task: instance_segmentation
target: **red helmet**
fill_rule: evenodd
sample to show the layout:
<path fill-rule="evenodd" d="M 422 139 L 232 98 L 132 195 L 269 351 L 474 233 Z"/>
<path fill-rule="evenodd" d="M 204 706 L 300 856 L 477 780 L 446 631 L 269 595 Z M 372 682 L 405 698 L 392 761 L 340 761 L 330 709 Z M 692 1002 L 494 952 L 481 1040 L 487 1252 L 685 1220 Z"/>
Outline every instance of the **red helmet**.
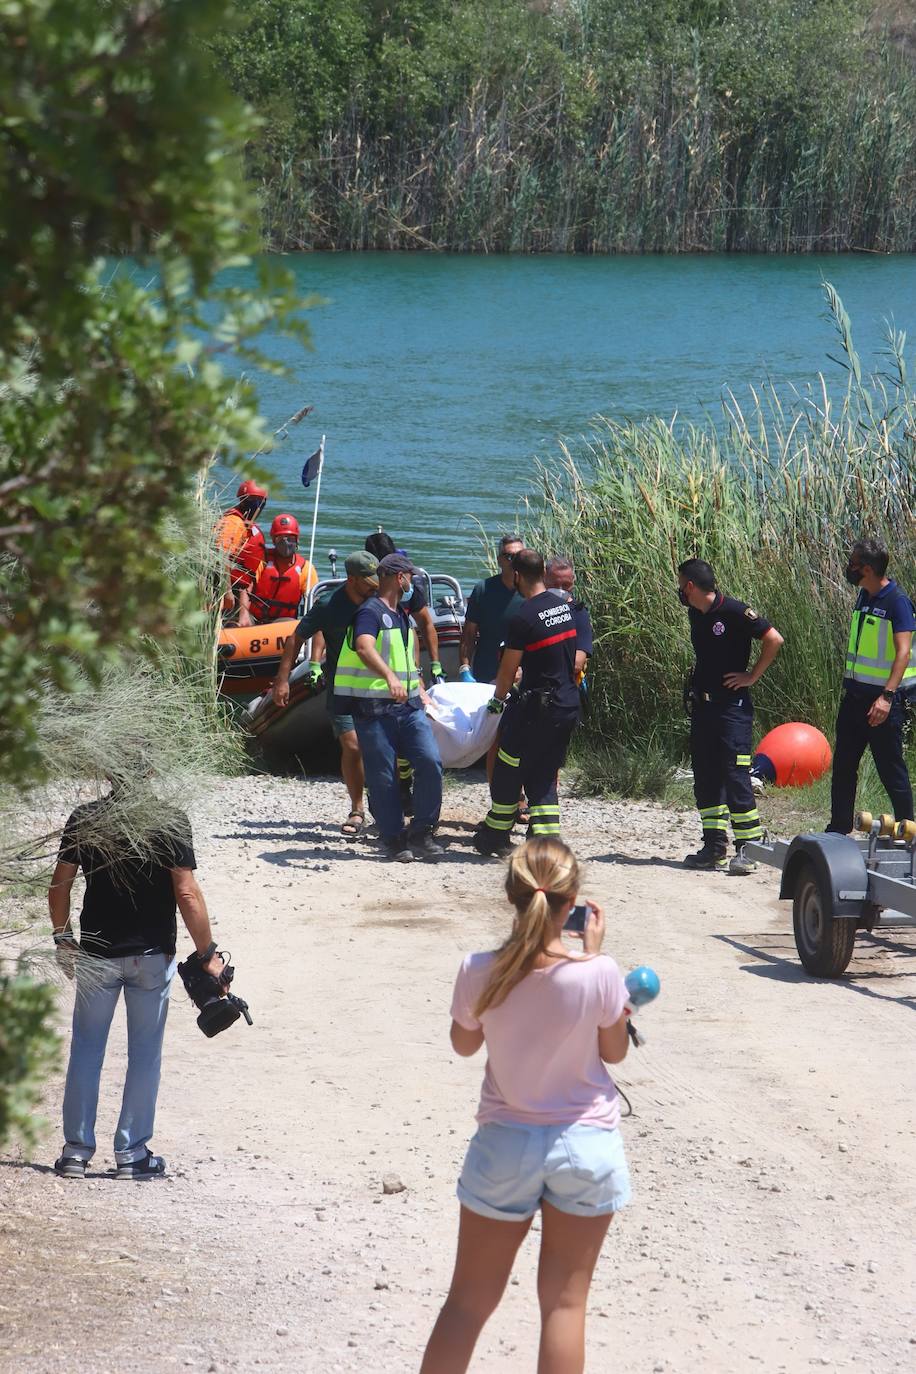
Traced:
<path fill-rule="evenodd" d="M 271 539 L 275 541 L 278 537 L 291 536 L 298 540 L 300 532 L 299 522 L 291 514 L 280 514 L 274 520 L 270 528 Z"/>
<path fill-rule="evenodd" d="M 250 478 L 242 482 L 239 487 L 237 493 L 237 499 L 250 498 L 254 498 L 266 502 L 268 498 L 268 490 Z"/>

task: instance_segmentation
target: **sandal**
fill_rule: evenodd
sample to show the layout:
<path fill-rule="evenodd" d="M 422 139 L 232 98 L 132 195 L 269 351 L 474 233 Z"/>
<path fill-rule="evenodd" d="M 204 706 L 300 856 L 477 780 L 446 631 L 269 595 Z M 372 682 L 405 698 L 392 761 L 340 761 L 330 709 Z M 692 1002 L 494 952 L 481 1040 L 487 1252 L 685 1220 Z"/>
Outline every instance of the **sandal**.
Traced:
<path fill-rule="evenodd" d="M 365 813 L 362 811 L 354 810 L 349 813 L 347 820 L 343 824 L 341 828 L 341 833 L 348 838 L 354 838 L 359 835 L 365 824 Z"/>
<path fill-rule="evenodd" d="M 519 805 L 517 816 L 517 823 L 523 827 L 530 827 L 531 820 L 528 802 Z"/>

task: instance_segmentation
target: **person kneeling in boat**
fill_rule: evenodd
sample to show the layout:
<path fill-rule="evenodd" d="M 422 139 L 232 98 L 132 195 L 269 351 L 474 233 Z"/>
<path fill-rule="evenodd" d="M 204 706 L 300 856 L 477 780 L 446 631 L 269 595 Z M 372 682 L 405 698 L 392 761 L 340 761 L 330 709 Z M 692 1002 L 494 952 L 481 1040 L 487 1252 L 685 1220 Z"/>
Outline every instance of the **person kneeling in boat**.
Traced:
<path fill-rule="evenodd" d="M 239 588 L 239 627 L 249 627 L 254 623 L 269 623 L 297 616 L 303 599 L 310 588 L 317 584 L 317 575 L 311 564 L 298 552 L 299 524 L 291 514 L 280 514 L 272 523 L 270 533 L 273 545 L 265 561 L 260 564 L 252 586 Z"/>
<path fill-rule="evenodd" d="M 341 772 L 349 795 L 351 810 L 342 828 L 343 834 L 351 838 L 359 834 L 365 823 L 363 762 L 352 714 L 347 713 L 347 704 L 337 704 L 334 694 L 334 679 L 339 655 L 348 631 L 361 605 L 378 592 L 377 559 L 368 553 L 358 550 L 345 559 L 346 580 L 343 585 L 320 597 L 298 624 L 295 632 L 287 641 L 272 689 L 272 700 L 280 709 L 289 705 L 289 676 L 303 646 L 311 639 L 310 677 L 315 685 L 323 674 L 327 687 L 326 700 L 334 735 L 341 747 Z M 326 655 L 321 663 L 321 644 Z"/>

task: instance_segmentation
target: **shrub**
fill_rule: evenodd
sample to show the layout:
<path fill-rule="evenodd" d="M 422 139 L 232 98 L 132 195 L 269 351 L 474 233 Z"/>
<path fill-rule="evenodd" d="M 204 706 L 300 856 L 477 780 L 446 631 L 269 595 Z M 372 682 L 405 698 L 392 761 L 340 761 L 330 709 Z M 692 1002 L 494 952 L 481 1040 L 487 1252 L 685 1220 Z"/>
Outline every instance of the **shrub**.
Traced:
<path fill-rule="evenodd" d="M 851 593 L 843 575 L 849 544 L 864 531 L 884 537 L 892 554 L 891 573 L 912 593 L 916 588 L 916 454 L 916 405 L 907 390 L 901 338 L 890 334 L 885 376 L 864 377 L 842 301 L 825 287 L 849 371 L 849 384 L 840 403 L 832 402 L 822 377 L 807 393 L 784 404 L 774 393 L 755 393 L 749 411 L 727 397 L 721 428 L 710 423 L 678 429 L 655 418 L 638 424 L 601 420 L 583 449 L 544 469 L 538 492 L 527 501 L 527 539 L 537 548 L 574 557 L 578 589 L 592 612 L 596 640 L 587 735 L 602 748 L 650 759 L 661 750 L 673 766 L 687 752 L 687 723 L 682 706 L 682 683 L 693 658 L 686 615 L 676 596 L 678 562 L 693 555 L 710 561 L 724 590 L 751 603 L 783 633 L 786 644 L 755 695 L 758 731 L 790 719 L 806 720 L 832 735 L 851 607 Z"/>

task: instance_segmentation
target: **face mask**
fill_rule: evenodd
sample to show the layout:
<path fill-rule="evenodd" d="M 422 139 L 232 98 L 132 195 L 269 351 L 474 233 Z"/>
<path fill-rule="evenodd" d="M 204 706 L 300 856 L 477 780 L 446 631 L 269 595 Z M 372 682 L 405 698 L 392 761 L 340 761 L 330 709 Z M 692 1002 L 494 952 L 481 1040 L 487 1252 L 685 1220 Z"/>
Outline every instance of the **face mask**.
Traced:
<path fill-rule="evenodd" d="M 293 537 L 289 536 L 279 536 L 275 542 L 276 551 L 279 556 L 285 558 L 293 557 L 296 553 L 298 545 L 298 541 Z"/>
<path fill-rule="evenodd" d="M 403 604 L 407 602 L 413 597 L 413 588 L 412 583 L 407 586 L 406 590 L 402 585 L 400 588 L 399 603 Z"/>
<path fill-rule="evenodd" d="M 690 604 L 687 596 L 684 590 L 680 586 L 677 590 L 678 599 L 683 606 L 687 606 Z"/>
<path fill-rule="evenodd" d="M 847 564 L 845 571 L 845 575 L 847 582 L 854 586 L 858 586 L 861 583 L 863 575 L 863 568 L 854 568 L 851 564 Z"/>
<path fill-rule="evenodd" d="M 263 508 L 264 502 L 253 499 L 248 498 L 241 500 L 238 504 L 238 508 L 245 519 L 253 522 L 258 516 Z"/>

